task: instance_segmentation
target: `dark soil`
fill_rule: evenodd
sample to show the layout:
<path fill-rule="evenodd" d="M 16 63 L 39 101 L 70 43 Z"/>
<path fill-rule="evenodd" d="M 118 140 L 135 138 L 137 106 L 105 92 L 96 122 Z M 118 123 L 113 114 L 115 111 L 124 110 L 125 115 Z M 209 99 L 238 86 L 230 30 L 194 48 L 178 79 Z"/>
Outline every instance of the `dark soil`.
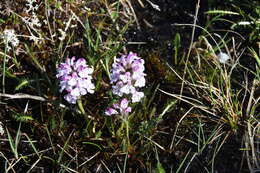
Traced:
<path fill-rule="evenodd" d="M 160 11 L 153 8 L 149 3 L 145 3 L 145 8 L 141 7 L 139 3 L 135 1 L 134 6 L 140 27 L 139 28 L 135 26 L 130 28 L 126 33 L 127 42 L 146 42 L 146 44 L 134 45 L 128 45 L 128 49 L 137 52 L 143 52 L 143 57 L 148 56 L 155 52 L 161 57 L 161 60 L 172 64 L 173 48 L 173 43 L 174 37 L 178 32 L 181 36 L 182 41 L 181 44 L 181 49 L 185 51 L 189 46 L 191 38 L 192 27 L 188 26 L 175 26 L 174 24 L 194 24 L 195 10 L 197 1 L 193 0 L 153 0 L 154 4 L 159 5 Z M 228 173 L 249 172 L 246 163 L 242 164 L 242 158 L 243 152 L 239 151 L 242 137 L 237 137 L 237 135 L 231 135 L 230 139 L 223 146 L 221 151 L 216 158 L 215 168 L 216 172 Z M 223 9 L 230 7 L 229 2 L 217 0 L 209 4 L 207 0 L 201 0 L 198 17 L 196 24 L 203 27 L 207 21 L 207 17 L 204 13 L 213 7 L 216 9 Z M 204 166 L 210 163 L 207 159 L 213 152 L 210 146 L 201 153 L 199 153 L 189 167 L 188 172 L 191 173 L 205 172 Z M 175 167 L 172 164 L 172 158 L 176 163 L 181 161 L 176 158 L 176 154 L 172 157 L 171 151 L 170 153 L 163 154 L 162 164 L 168 173 Z M 236 78 L 236 89 L 241 89 L 241 84 L 248 78 L 251 84 L 255 75 L 248 73 L 245 80 L 244 70 L 233 73 Z M 242 57 L 241 62 L 244 66 L 253 71 L 255 71 L 255 60 L 251 57 Z M 213 23 L 210 29 L 213 30 L 229 29 L 229 25 L 219 23 L 217 26 Z M 164 127 L 169 127 L 169 122 L 176 122 L 176 118 L 167 118 L 162 123 Z M 150 82 L 161 83 L 161 77 L 152 78 Z M 202 30 L 196 29 L 194 41 L 196 41 Z M 246 36 L 246 40 L 241 43 L 243 44 L 252 44 Z M 154 73 L 161 74 L 160 70 L 164 71 L 161 67 Z M 167 137 L 163 140 L 165 141 L 171 143 Z M 242 6 L 247 12 L 247 6 Z M 168 87 L 163 84 L 160 87 Z M 252 3 L 257 3 L 257 1 L 252 1 Z M 186 148 L 192 148 L 192 146 L 185 147 Z M 241 0 L 240 5 L 244 3 Z M 170 129 L 168 133 L 172 133 Z M 176 153 L 179 151 L 172 151 Z M 241 32 L 247 32 L 246 30 Z"/>

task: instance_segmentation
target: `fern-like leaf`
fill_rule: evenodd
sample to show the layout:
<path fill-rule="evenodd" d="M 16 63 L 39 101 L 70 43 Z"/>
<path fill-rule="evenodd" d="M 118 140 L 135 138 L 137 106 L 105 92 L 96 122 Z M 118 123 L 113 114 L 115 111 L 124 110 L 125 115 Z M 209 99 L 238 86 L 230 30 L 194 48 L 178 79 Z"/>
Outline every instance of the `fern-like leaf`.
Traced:
<path fill-rule="evenodd" d="M 18 113 L 14 111 L 12 111 L 12 116 L 16 121 L 23 122 L 33 121 L 34 119 L 33 120 L 32 116 L 24 114 Z"/>

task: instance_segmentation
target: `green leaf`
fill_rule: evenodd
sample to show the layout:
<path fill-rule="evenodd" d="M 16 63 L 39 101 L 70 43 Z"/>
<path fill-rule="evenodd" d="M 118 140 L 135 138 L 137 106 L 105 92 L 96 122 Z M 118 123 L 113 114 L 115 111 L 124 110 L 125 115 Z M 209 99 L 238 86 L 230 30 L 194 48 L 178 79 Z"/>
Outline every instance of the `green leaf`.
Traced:
<path fill-rule="evenodd" d="M 95 138 L 97 139 L 101 137 L 102 133 L 102 131 L 100 130 L 96 133 Z"/>
<path fill-rule="evenodd" d="M 156 172 L 159 173 L 165 173 L 165 172 L 164 168 L 163 168 L 161 163 L 159 162 L 157 162 L 157 167 Z"/>
<path fill-rule="evenodd" d="M 0 24 L 6 23 L 4 22 L 6 21 L 0 18 Z"/>
<path fill-rule="evenodd" d="M 179 33 L 176 33 L 174 40 L 174 47 L 179 48 L 181 45 L 181 38 Z"/>
<path fill-rule="evenodd" d="M 8 136 L 8 140 L 12 151 L 14 153 L 16 158 L 18 158 L 17 150 L 13 139 L 10 134 L 7 128 L 6 131 Z"/>
<path fill-rule="evenodd" d="M 83 142 L 83 144 L 91 145 L 96 147 L 100 150 L 102 150 L 102 148 L 97 144 L 90 142 Z"/>
<path fill-rule="evenodd" d="M 32 116 L 24 114 L 18 113 L 14 111 L 12 111 L 12 116 L 16 121 L 23 122 L 33 121 L 34 119 L 33 120 Z"/>
<path fill-rule="evenodd" d="M 114 23 L 118 17 L 119 16 L 117 11 L 113 11 L 111 14 L 111 18 Z"/>
<path fill-rule="evenodd" d="M 27 79 L 22 79 L 19 84 L 15 87 L 15 91 L 19 90 L 29 85 L 30 81 Z"/>
<path fill-rule="evenodd" d="M 218 10 L 211 10 L 204 13 L 207 14 L 217 14 L 230 15 L 241 15 L 239 13 L 230 11 Z"/>

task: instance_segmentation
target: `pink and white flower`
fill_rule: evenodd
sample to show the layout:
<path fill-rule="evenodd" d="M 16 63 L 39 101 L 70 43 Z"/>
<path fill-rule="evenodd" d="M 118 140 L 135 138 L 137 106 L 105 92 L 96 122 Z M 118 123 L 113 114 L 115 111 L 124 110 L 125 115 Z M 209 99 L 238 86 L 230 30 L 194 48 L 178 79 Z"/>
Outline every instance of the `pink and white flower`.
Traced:
<path fill-rule="evenodd" d="M 59 87 L 60 85 L 60 92 L 64 91 L 64 90 L 68 93 L 63 97 L 70 103 L 75 104 L 77 100 L 80 96 L 86 95 L 88 93 L 94 93 L 95 86 L 94 85 L 91 80 L 92 80 L 92 78 L 93 68 L 88 66 L 85 59 L 81 58 L 76 61 L 75 62 L 76 57 L 72 57 L 71 59 L 67 58 L 65 62 L 66 63 L 61 63 L 58 68 L 56 77 L 60 80 Z"/>
<path fill-rule="evenodd" d="M 139 88 L 144 87 L 146 82 L 145 78 L 146 74 L 144 72 L 145 69 L 144 64 L 144 60 L 139 57 L 134 53 L 131 52 L 127 55 L 123 55 L 119 58 L 115 59 L 115 61 L 112 65 L 112 68 L 110 76 L 110 82 L 112 85 L 112 93 L 120 97 L 125 97 L 122 99 L 117 103 L 113 104 L 113 106 L 106 109 L 105 114 L 109 116 L 119 114 L 124 115 L 128 115 L 132 110 L 133 109 L 129 106 L 129 102 L 130 103 L 126 97 L 130 96 L 131 98 L 131 102 L 133 103 L 140 102 L 143 97 L 144 97 L 144 93 L 139 91 L 138 92 Z"/>
<path fill-rule="evenodd" d="M 137 56 L 137 54 L 131 52 L 127 55 L 122 55 L 119 59 L 118 57 L 112 65 L 111 76 L 111 84 L 113 84 L 112 89 L 113 94 L 120 96 L 120 97 L 124 95 L 124 94 L 133 96 L 132 97 L 132 102 L 139 102 L 144 95 L 142 92 L 138 92 L 138 88 L 144 87 L 145 85 L 145 78 L 146 74 L 144 72 L 145 69 L 144 64 L 144 60 Z"/>
<path fill-rule="evenodd" d="M 120 101 L 118 102 L 120 103 L 117 103 L 113 104 L 113 106 L 106 109 L 105 114 L 108 116 L 115 115 L 120 113 L 122 115 L 128 115 L 132 110 L 133 109 L 129 106 L 127 105 L 129 105 L 129 101 L 125 98 L 124 98 Z"/>

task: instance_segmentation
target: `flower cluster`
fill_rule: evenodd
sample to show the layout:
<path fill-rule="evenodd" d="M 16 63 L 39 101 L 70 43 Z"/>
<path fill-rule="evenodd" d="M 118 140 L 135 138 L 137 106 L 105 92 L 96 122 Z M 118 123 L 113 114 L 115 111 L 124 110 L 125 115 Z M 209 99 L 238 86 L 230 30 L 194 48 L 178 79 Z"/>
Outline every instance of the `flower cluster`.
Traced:
<path fill-rule="evenodd" d="M 131 98 L 133 103 L 138 102 L 144 97 L 144 93 L 138 91 L 138 88 L 146 86 L 145 85 L 144 60 L 139 57 L 134 53 L 130 52 L 128 55 L 124 55 L 119 58 L 118 57 L 112 65 L 111 78 L 111 84 L 113 84 L 112 89 L 113 94 L 117 95 L 121 97 L 125 94 L 128 95 L 130 94 L 133 97 Z"/>
<path fill-rule="evenodd" d="M 125 98 L 124 98 L 120 101 L 118 102 L 120 103 L 114 103 L 113 106 L 106 109 L 105 114 L 109 116 L 112 115 L 117 114 L 126 115 L 132 111 L 131 107 L 128 106 L 129 103 L 127 99 Z"/>
<path fill-rule="evenodd" d="M 112 89 L 113 94 L 120 96 L 118 97 L 123 97 L 130 96 L 131 98 L 131 102 L 133 103 L 140 102 L 141 98 L 145 97 L 144 96 L 144 93 L 137 90 L 140 88 L 145 86 L 145 81 L 144 64 L 144 60 L 139 57 L 134 53 L 130 52 L 128 55 L 124 55 L 119 58 L 118 57 L 112 65 L 111 75 L 111 79 Z M 128 99 L 124 98 L 121 101 L 106 109 L 105 114 L 109 116 L 116 114 L 126 115 L 131 112 L 131 107 L 128 106 L 129 102 Z"/>
<path fill-rule="evenodd" d="M 8 45 L 10 44 L 14 47 L 17 47 L 19 43 L 19 42 L 18 38 L 17 38 L 14 30 L 12 29 L 6 29 L 1 36 L 1 37 L 4 41 L 6 45 L 7 51 L 8 51 L 12 48 Z"/>
<path fill-rule="evenodd" d="M 76 61 L 75 60 L 75 56 L 70 59 L 68 58 L 65 63 L 61 63 L 59 66 L 57 75 L 56 76 L 60 81 L 60 93 L 61 91 L 66 90 L 68 94 L 67 94 L 63 97 L 70 103 L 75 104 L 77 99 L 81 96 L 86 94 L 89 93 L 94 93 L 94 89 L 95 87 L 91 80 L 92 80 L 92 78 L 93 68 L 89 67 L 86 63 L 85 59 L 81 58 Z"/>

